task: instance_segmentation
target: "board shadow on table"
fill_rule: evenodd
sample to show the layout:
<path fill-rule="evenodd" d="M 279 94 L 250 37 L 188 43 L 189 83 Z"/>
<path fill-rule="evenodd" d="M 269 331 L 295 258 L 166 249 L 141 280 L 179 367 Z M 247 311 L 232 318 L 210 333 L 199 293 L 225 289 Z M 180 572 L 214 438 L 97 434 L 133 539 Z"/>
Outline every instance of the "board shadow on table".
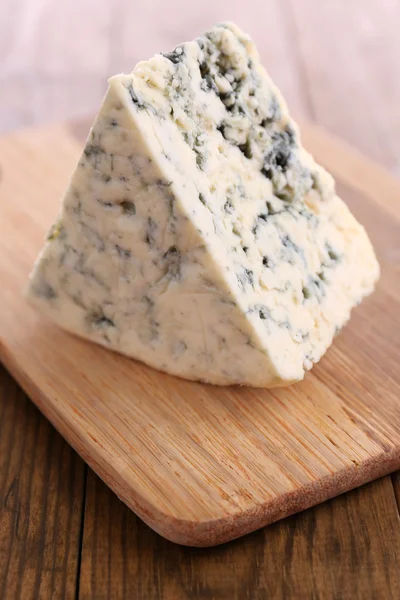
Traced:
<path fill-rule="evenodd" d="M 398 566 L 400 560 L 399 491 L 398 476 L 386 477 L 326 503 L 279 522 L 233 542 L 211 549 L 184 548 L 171 543 L 154 533 L 101 482 L 34 407 L 10 376 L 1 370 L 0 395 L 0 597 L 25 599 L 55 597 L 108 598 L 238 598 L 400 598 Z M 351 153 L 349 161 L 326 151 L 336 146 L 311 130 L 322 152 L 344 176 L 338 176 L 340 191 L 370 232 L 384 270 L 377 291 L 354 315 L 350 326 L 338 337 L 332 349 L 307 379 L 289 392 L 302 411 L 315 404 L 314 421 L 318 424 L 323 402 L 341 414 L 342 421 L 356 426 L 357 438 L 384 457 L 396 441 L 392 431 L 399 431 L 398 396 L 398 335 L 397 308 L 400 295 L 398 284 L 398 226 L 395 201 L 399 199 L 398 185 Z M 13 223 L 17 231 L 22 222 L 30 232 L 43 217 L 39 201 L 45 190 L 38 168 L 44 164 L 53 177 L 46 179 L 46 196 L 49 203 L 61 192 L 64 179 L 80 149 L 75 139 L 62 126 L 34 133 L 21 132 L 3 142 L 5 168 L 1 190 L 26 199 L 26 182 L 15 168 L 15 155 L 26 161 L 26 172 L 36 184 L 36 205 L 30 218 L 19 213 Z M 7 239 L 18 250 L 15 265 L 26 270 L 37 241 L 11 235 Z M 297 392 L 310 387 L 332 394 L 330 405 L 320 393 L 296 399 Z M 220 409 L 232 414 L 237 398 L 224 399 L 224 390 L 218 392 Z M 320 432 L 332 456 L 335 452 L 336 437 L 322 435 L 326 424 L 322 419 Z M 39 353 L 34 345 L 27 348 L 21 364 L 24 369 L 29 355 Z M 56 141 L 63 148 L 62 161 L 50 150 Z M 11 269 L 19 288 L 26 274 Z M 349 461 L 357 468 L 357 451 L 349 454 Z M 272 392 L 277 408 L 283 392 Z M 342 395 L 352 393 L 352 410 Z M 361 184 L 352 173 L 366 172 Z M 30 334 L 22 327 L 21 339 L 26 341 Z M 89 363 L 96 350 L 87 350 Z M 38 373 L 46 370 L 37 360 Z M 188 389 L 192 385 L 181 383 L 179 389 Z M 114 357 L 109 362 L 126 363 Z M 65 334 L 57 331 L 57 341 Z M 78 340 L 70 344 L 78 349 Z M 309 424 L 310 414 L 302 423 Z M 358 352 L 348 353 L 349 346 Z M 286 403 L 288 416 L 292 408 Z"/>
<path fill-rule="evenodd" d="M 325 598 L 398 598 L 400 593 L 398 566 L 400 559 L 400 535 L 399 516 L 391 480 L 389 476 L 234 541 L 214 548 L 203 549 L 183 547 L 169 542 L 154 532 L 128 509 L 83 462 L 39 412 L 5 371 L 1 368 L 0 394 L 0 579 L 4 584 L 2 598 L 89 598 L 118 598 L 156 600 L 204 599 Z M 396 478 L 397 492 L 400 487 Z"/>

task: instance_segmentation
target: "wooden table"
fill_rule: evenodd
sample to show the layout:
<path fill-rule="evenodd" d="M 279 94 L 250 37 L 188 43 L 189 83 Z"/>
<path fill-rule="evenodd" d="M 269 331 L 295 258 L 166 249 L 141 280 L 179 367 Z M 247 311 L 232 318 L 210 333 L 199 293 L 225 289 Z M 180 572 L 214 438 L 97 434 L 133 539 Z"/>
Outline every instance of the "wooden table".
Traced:
<path fill-rule="evenodd" d="M 400 474 L 392 475 L 226 545 L 212 549 L 189 549 L 170 544 L 151 531 L 113 495 L 46 421 L 0 365 L 0 599 L 88 598 L 167 599 L 312 599 L 400 598 Z M 358 0 L 323 3 L 316 0 L 254 0 L 246 3 L 246 10 L 232 3 L 204 0 L 198 8 L 177 0 L 162 11 L 156 2 L 140 5 L 124 0 L 104 0 L 62 3 L 4 0 L 0 8 L 0 126 L 1 130 L 90 112 L 99 104 L 108 74 L 130 69 L 137 60 L 195 34 L 211 23 L 229 17 L 253 34 L 267 67 L 288 98 L 294 112 L 314 120 L 353 143 L 365 153 L 400 175 L 400 39 L 397 32 L 400 19 L 399 1 Z"/>

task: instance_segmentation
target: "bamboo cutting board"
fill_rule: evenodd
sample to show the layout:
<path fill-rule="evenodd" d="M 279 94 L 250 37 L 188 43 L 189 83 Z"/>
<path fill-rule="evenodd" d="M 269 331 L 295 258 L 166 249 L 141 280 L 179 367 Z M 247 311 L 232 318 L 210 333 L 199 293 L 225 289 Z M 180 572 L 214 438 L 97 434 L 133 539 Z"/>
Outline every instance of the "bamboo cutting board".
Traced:
<path fill-rule="evenodd" d="M 286 389 L 219 388 L 174 378 L 65 333 L 35 313 L 20 295 L 47 229 L 58 212 L 59 200 L 79 155 L 88 127 L 87 123 L 17 132 L 0 140 L 0 358 L 50 421 L 125 503 L 156 531 L 174 542 L 205 547 L 227 541 L 400 468 L 400 184 L 378 166 L 312 125 L 303 125 L 303 137 L 308 148 L 337 178 L 338 190 L 370 233 L 383 269 L 377 292 L 354 311 L 351 321 L 322 360 L 302 382 Z"/>

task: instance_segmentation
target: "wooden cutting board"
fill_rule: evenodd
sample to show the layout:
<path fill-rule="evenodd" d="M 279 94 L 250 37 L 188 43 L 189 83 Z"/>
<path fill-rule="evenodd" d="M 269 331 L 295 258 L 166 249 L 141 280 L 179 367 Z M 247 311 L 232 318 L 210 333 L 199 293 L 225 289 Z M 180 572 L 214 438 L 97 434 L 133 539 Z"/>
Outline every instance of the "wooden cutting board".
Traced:
<path fill-rule="evenodd" d="M 303 135 L 306 145 L 337 179 L 339 191 L 369 231 L 382 265 L 382 276 L 376 293 L 355 310 L 351 321 L 322 360 L 302 382 L 286 389 L 264 390 L 241 388 L 220 388 L 185 381 L 169 376 L 65 333 L 35 313 L 21 296 L 27 277 L 48 228 L 58 212 L 59 200 L 79 155 L 89 123 L 21 131 L 0 139 L 0 358 L 44 414 L 117 495 L 157 532 L 173 541 L 187 545 L 208 546 L 227 541 L 400 468 L 400 184 L 378 166 L 312 125 L 303 125 Z"/>

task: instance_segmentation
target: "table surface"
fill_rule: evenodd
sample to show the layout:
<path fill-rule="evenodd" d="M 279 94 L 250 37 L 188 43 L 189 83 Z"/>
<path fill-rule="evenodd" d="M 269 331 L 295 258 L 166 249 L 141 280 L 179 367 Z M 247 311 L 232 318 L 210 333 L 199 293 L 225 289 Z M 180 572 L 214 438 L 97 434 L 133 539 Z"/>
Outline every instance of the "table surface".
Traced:
<path fill-rule="evenodd" d="M 0 599 L 88 598 L 169 599 L 281 599 L 296 598 L 315 599 L 400 598 L 400 474 L 391 475 L 226 545 L 212 549 L 193 549 L 176 546 L 156 535 L 117 499 L 45 420 L 4 369 L 0 365 Z M 126 0 L 74 0 L 64 4 L 53 0 L 4 0 L 0 5 L 0 131 L 87 114 L 98 108 L 109 74 L 130 70 L 136 61 L 197 34 L 211 23 L 228 18 L 237 22 L 255 38 L 265 65 L 285 94 L 294 113 L 313 120 L 344 138 L 399 176 L 400 172 L 400 3 L 395 0 L 360 0 L 324 2 L 317 0 L 249 0 L 245 9 L 234 3 L 201 1 L 201 7 L 179 0 L 163 5 L 152 1 L 139 6 Z"/>

